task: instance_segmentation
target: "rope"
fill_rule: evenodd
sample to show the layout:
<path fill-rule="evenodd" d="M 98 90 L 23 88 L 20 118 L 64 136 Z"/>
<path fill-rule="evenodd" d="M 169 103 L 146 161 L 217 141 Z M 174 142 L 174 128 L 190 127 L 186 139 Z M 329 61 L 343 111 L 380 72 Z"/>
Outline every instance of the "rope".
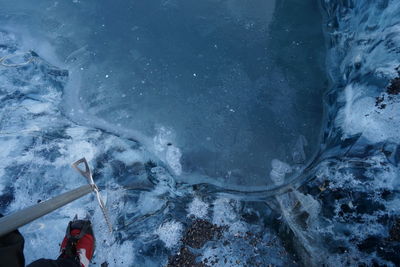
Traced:
<path fill-rule="evenodd" d="M 34 61 L 34 56 L 33 56 L 31 51 L 27 51 L 29 52 L 21 52 L 4 56 L 5 57 L 0 58 L 0 65 L 4 66 L 5 67 L 16 67 L 25 66 L 29 64 Z M 19 56 L 23 56 L 24 60 L 26 56 L 30 57 L 24 62 L 20 63 L 6 63 L 11 59 Z"/>

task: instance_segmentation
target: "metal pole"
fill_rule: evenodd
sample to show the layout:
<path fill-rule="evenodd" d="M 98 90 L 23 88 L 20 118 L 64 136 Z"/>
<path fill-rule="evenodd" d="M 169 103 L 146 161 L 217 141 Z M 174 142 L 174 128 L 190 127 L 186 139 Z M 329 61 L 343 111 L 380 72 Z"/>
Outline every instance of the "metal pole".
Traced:
<path fill-rule="evenodd" d="M 7 216 L 0 218 L 0 237 L 15 230 L 22 226 L 63 206 L 93 191 L 93 185 L 88 184 L 62 194 L 49 200 L 45 201 L 24 209 Z"/>

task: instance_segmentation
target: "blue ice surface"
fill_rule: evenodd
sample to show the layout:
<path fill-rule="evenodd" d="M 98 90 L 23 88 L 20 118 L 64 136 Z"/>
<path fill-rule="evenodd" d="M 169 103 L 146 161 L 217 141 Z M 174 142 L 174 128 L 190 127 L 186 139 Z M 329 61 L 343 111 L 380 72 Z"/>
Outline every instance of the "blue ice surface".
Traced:
<path fill-rule="evenodd" d="M 32 5 L 25 2 L 5 3 L 6 25 L 12 28 L 27 29 L 34 40 L 45 40 L 47 44 L 37 45 L 37 52 L 58 58 L 57 66 L 70 70 L 70 79 L 63 103 L 64 113 L 76 122 L 101 128 L 137 140 L 168 165 L 179 180 L 189 183 L 208 182 L 233 189 L 252 190 L 271 186 L 270 176 L 272 160 L 276 159 L 300 167 L 310 160 L 318 148 L 322 117 L 322 96 L 327 80 L 324 74 L 324 43 L 318 6 L 311 1 L 280 4 L 273 1 L 162 1 L 109 2 L 86 1 L 68 2 L 39 1 Z M 21 33 L 27 39 L 27 33 Z"/>
<path fill-rule="evenodd" d="M 116 231 L 110 236 L 93 196 L 88 196 L 21 228 L 26 240 L 26 262 L 42 257 L 56 258 L 67 221 L 76 214 L 83 216 L 89 213 L 94 223 L 97 242 L 94 266 L 106 261 L 112 266 L 164 266 L 171 255 L 178 251 L 185 231 L 196 217 L 227 228 L 220 239 L 209 242 L 197 252 L 200 259 L 218 260 L 217 266 L 274 265 L 278 266 L 303 265 L 317 266 L 398 265 L 399 241 L 393 231 L 399 220 L 398 141 L 398 95 L 389 95 L 385 89 L 399 74 L 400 4 L 395 1 L 325 1 L 321 2 L 321 10 L 305 1 L 261 2 L 255 7 L 248 2 L 230 1 L 206 2 L 159 1 L 137 2 L 130 8 L 121 2 L 93 5 L 93 1 L 76 1 L 66 2 L 40 1 L 32 5 L 22 1 L 2 1 L 0 43 L 0 88 L 1 119 L 0 212 L 7 214 L 85 183 L 69 166 L 72 162 L 85 155 L 94 171 L 94 178 L 102 190 Z M 240 153 L 217 158 L 224 164 L 214 169 L 207 165 L 209 154 L 202 154 L 195 165 L 188 160 L 195 155 L 192 148 L 204 149 L 201 132 L 189 126 L 198 111 L 185 107 L 181 91 L 191 96 L 199 88 L 216 89 L 215 97 L 201 97 L 192 103 L 202 109 L 207 101 L 217 105 L 226 88 L 235 91 L 227 99 L 241 105 L 254 108 L 265 116 L 257 131 L 249 131 L 252 137 L 260 137 L 266 127 L 291 137 L 268 138 L 261 143 L 272 141 L 281 148 L 263 158 L 261 148 L 250 171 L 246 159 L 240 161 L 241 171 L 257 178 L 224 180 L 220 172 L 232 170 L 229 157 L 237 158 Z M 321 71 L 316 58 L 307 63 L 308 57 L 323 57 L 325 49 L 318 42 L 306 44 L 298 40 L 320 40 L 320 22 L 307 29 L 301 28 L 318 19 L 305 12 L 321 12 L 324 17 L 324 31 L 327 48 L 327 72 Z M 325 115 L 306 115 L 282 103 L 315 105 L 310 111 L 320 110 L 324 78 L 317 75 L 330 77 L 331 86 L 325 97 Z M 132 85 L 148 94 L 156 84 L 155 98 L 148 96 L 144 106 L 130 90 Z M 236 117 L 237 131 L 244 135 L 246 128 L 239 122 L 252 112 Z M 285 123 L 286 127 L 268 123 L 269 116 Z M 293 121 L 313 124 L 304 132 Z M 274 159 L 279 160 L 269 178 L 270 162 Z M 322 138 L 318 138 L 321 118 L 325 118 Z M 277 85 L 280 90 L 264 90 L 267 84 Z M 173 73 L 179 76 L 174 87 L 170 87 Z M 287 169 L 300 172 L 285 179 Z M 245 239 L 250 232 L 261 242 Z M 384 99 L 385 108 L 377 104 L 377 97 Z M 143 122 L 134 119 L 143 109 Z M 283 185 L 274 188 L 272 182 L 283 180 Z M 224 148 L 230 138 L 223 138 L 219 140 Z M 173 120 L 177 115 L 185 117 L 189 121 Z M 251 94 L 258 91 L 265 94 L 258 98 Z M 211 38 L 221 43 L 210 42 L 211 47 L 205 46 Z M 205 129 L 202 116 L 197 122 Z M 267 114 L 265 102 L 273 109 Z M 173 111 L 165 112 L 175 102 Z M 261 53 L 266 46 L 268 57 Z M 301 151 L 307 140 L 309 147 Z M 161 99 L 159 92 L 168 94 Z M 106 16 L 117 13 L 121 16 Z"/>

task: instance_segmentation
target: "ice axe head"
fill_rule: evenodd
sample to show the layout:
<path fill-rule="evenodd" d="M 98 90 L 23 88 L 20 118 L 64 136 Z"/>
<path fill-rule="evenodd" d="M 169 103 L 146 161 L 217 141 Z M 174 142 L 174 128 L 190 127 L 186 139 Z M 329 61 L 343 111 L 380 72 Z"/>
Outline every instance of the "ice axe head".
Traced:
<path fill-rule="evenodd" d="M 89 184 L 94 184 L 94 183 L 90 169 L 88 164 L 85 158 L 81 158 L 81 159 L 72 164 L 72 167 L 78 171 L 81 175 L 87 178 Z M 84 170 L 78 166 L 82 165 L 83 164 L 85 169 Z"/>
<path fill-rule="evenodd" d="M 112 227 L 108 214 L 108 212 L 102 199 L 99 190 L 97 186 L 94 182 L 89 166 L 85 158 L 83 158 L 79 160 L 72 164 L 72 167 L 77 170 L 80 174 L 86 178 L 87 178 L 88 182 L 92 187 L 93 190 L 96 195 L 97 200 L 107 224 L 107 225 L 111 233 L 112 231 Z M 84 164 L 84 169 L 81 168 L 80 165 Z"/>

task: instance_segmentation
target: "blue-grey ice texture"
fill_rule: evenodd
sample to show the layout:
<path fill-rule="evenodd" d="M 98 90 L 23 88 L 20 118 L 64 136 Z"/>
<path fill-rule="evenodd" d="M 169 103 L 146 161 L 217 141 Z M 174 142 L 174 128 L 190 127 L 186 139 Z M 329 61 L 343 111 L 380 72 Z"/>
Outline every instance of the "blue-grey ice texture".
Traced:
<path fill-rule="evenodd" d="M 30 2 L 22 1 L 1 1 L 0 20 L 0 212 L 7 214 L 81 185 L 85 181 L 71 169 L 70 164 L 83 156 L 87 158 L 107 204 L 116 232 L 110 235 L 93 196 L 87 196 L 20 229 L 26 239 L 25 254 L 27 262 L 43 257 L 56 258 L 67 223 L 75 214 L 92 216 L 97 242 L 94 265 L 99 266 L 106 261 L 112 266 L 164 266 L 181 245 L 181 238 L 195 217 L 227 228 L 220 239 L 208 242 L 197 252 L 200 259 L 218 260 L 217 266 L 299 266 L 346 266 L 399 265 L 400 241 L 392 236 L 394 225 L 400 224 L 399 175 L 400 110 L 399 95 L 388 95 L 385 88 L 399 75 L 400 57 L 400 2 L 392 0 L 321 1 L 320 8 L 312 1 L 200 1 L 133 1 L 131 5 L 118 1 L 96 3 L 88 0 Z M 254 243 L 245 238 L 248 232 L 258 236 L 261 242 Z M 377 98 L 383 99 L 384 108 L 377 104 Z M 321 27 L 325 36 L 326 48 L 324 44 Z M 326 67 L 321 63 L 326 55 Z"/>

